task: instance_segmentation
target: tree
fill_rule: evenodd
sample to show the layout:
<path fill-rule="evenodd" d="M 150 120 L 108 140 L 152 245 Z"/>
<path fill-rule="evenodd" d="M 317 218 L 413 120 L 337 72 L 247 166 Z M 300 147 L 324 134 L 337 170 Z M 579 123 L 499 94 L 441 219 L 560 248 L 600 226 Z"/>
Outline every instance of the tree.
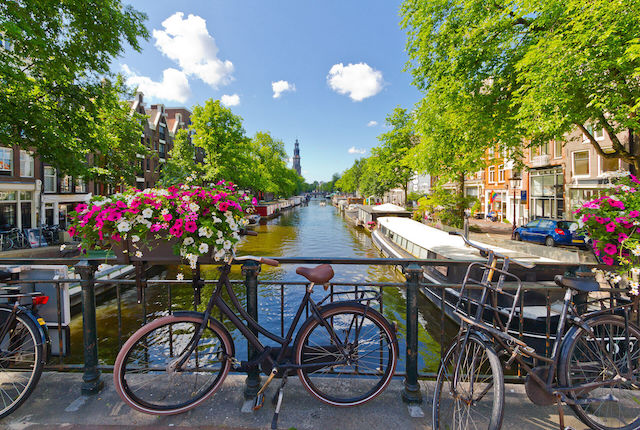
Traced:
<path fill-rule="evenodd" d="M 637 19 L 640 13 L 640 2 L 633 0 L 613 2 L 606 0 L 582 0 L 552 1 L 526 0 L 486 2 L 482 0 L 455 1 L 433 0 L 422 1 L 406 0 L 402 6 L 402 26 L 409 33 L 407 46 L 411 61 L 407 67 L 413 73 L 413 84 L 426 93 L 444 87 L 443 82 L 456 83 L 461 93 L 468 96 L 471 103 L 493 120 L 493 133 L 497 142 L 517 149 L 524 138 L 535 144 L 567 134 L 574 128 L 582 130 L 600 155 L 606 158 L 620 158 L 640 168 L 639 145 L 625 147 L 617 135 L 626 129 L 631 137 L 640 133 L 640 125 L 636 113 L 640 99 L 639 71 L 640 67 L 640 23 Z M 586 124 L 606 129 L 613 142 L 612 152 L 603 151 Z"/>
<path fill-rule="evenodd" d="M 408 182 L 414 175 L 414 171 L 407 160 L 407 156 L 409 152 L 415 145 L 417 141 L 414 130 L 415 125 L 413 116 L 405 109 L 396 107 L 392 113 L 386 117 L 386 122 L 387 126 L 391 127 L 391 130 L 379 136 L 380 145 L 372 150 L 373 155 L 376 157 L 379 164 L 376 169 L 379 176 L 378 180 L 384 191 L 399 187 L 403 189 L 405 203 L 407 199 Z"/>
<path fill-rule="evenodd" d="M 382 196 L 388 189 L 387 185 L 381 181 L 380 170 L 381 162 L 378 156 L 372 155 L 366 159 L 360 179 L 359 190 L 363 197 L 378 196 Z"/>
<path fill-rule="evenodd" d="M 195 161 L 195 147 L 191 141 L 189 131 L 182 129 L 177 131 L 173 141 L 173 147 L 169 152 L 169 157 L 162 171 L 160 182 L 162 186 L 168 186 L 190 182 L 188 178 L 202 178 L 204 167 Z"/>
<path fill-rule="evenodd" d="M 274 138 L 267 132 L 257 132 L 251 142 L 251 151 L 255 164 L 253 171 L 253 175 L 252 188 L 260 191 L 273 193 L 277 195 L 288 196 L 292 195 L 301 187 L 302 179 L 294 170 L 287 167 L 287 155 L 282 141 Z"/>
<path fill-rule="evenodd" d="M 123 88 L 110 72 L 110 61 L 123 52 L 127 44 L 140 51 L 139 38 L 148 38 L 148 33 L 143 24 L 146 16 L 117 0 L 108 0 L 97 3 L 80 1 L 48 2 L 33 0 L 0 2 L 0 33 L 5 41 L 4 49 L 0 48 L 0 145 L 33 149 L 43 161 L 54 165 L 66 173 L 79 176 L 114 177 L 128 169 L 117 150 L 125 150 L 127 155 L 139 141 L 139 134 L 130 141 L 132 122 L 140 121 L 134 116 L 123 116 L 124 108 L 112 98 L 115 93 L 124 94 Z M 100 164 L 92 170 L 87 162 L 87 154 L 97 154 Z M 104 77 L 110 78 L 115 84 L 104 85 Z M 104 119 L 117 129 L 108 131 Z M 126 124 L 109 120 L 114 116 Z"/>
<path fill-rule="evenodd" d="M 191 119 L 192 123 L 190 128 L 194 131 L 193 142 L 197 146 L 201 147 L 206 151 L 204 179 L 213 181 L 230 180 L 242 187 L 254 187 L 253 178 L 255 174 L 255 161 L 250 156 L 250 141 L 245 135 L 245 131 L 242 125 L 242 118 L 233 114 L 231 110 L 221 104 L 219 100 L 208 99 L 203 106 L 195 105 Z"/>
<path fill-rule="evenodd" d="M 339 180 L 335 182 L 335 187 L 345 192 L 349 193 L 353 193 L 359 189 L 360 181 L 364 168 L 366 161 L 365 157 L 354 161 L 353 165 L 343 173 Z"/>

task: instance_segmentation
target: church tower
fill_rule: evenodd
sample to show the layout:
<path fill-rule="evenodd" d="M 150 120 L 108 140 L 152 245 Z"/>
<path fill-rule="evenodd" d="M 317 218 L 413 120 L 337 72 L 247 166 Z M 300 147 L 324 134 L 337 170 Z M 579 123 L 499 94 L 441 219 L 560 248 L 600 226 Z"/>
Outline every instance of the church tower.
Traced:
<path fill-rule="evenodd" d="M 297 138 L 295 142 L 295 143 L 293 159 L 293 169 L 299 174 L 297 175 L 301 175 L 301 167 L 300 163 L 299 144 Z"/>

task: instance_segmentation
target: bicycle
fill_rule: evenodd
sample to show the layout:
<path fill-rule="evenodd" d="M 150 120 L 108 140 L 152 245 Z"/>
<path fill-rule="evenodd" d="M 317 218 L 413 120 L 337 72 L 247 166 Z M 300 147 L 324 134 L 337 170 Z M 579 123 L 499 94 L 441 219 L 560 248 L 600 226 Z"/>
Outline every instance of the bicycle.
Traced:
<path fill-rule="evenodd" d="M 23 404 L 31 394 L 38 382 L 50 352 L 50 341 L 44 320 L 38 316 L 37 310 L 38 306 L 48 303 L 48 297 L 40 293 L 21 293 L 8 285 L 0 295 L 0 299 L 7 302 L 0 305 L 0 419 L 10 414 Z M 12 275 L 6 271 L 0 270 L 0 281 L 8 281 Z"/>
<path fill-rule="evenodd" d="M 583 423 L 593 429 L 640 429 L 640 354 L 639 349 L 640 329 L 630 321 L 629 310 L 633 302 L 620 296 L 608 298 L 611 306 L 580 313 L 572 301 L 573 292 L 588 293 L 599 291 L 601 286 L 592 278 L 570 278 L 556 275 L 555 283 L 566 289 L 550 357 L 542 356 L 521 340 L 508 334 L 507 330 L 518 314 L 517 309 L 520 305 L 522 284 L 518 277 L 508 272 L 510 262 L 526 268 L 534 267 L 471 243 L 463 237 L 466 243 L 486 254 L 487 263 L 472 263 L 467 270 L 455 310 L 462 323 L 459 334 L 448 349 L 438 371 L 432 414 L 433 428 L 478 428 L 499 429 L 502 423 L 504 404 L 504 377 L 499 354 L 506 358 L 506 367 L 516 362 L 527 372 L 525 387 L 529 399 L 536 405 L 558 405 L 560 428 L 564 429 L 563 403 L 569 405 Z M 469 277 L 474 268 L 479 268 L 483 276 L 479 281 Z M 474 284 L 481 287 L 479 296 L 471 292 L 469 287 Z M 504 285 L 507 277 L 514 281 L 516 289 Z M 531 359 L 545 364 L 531 367 Z M 495 274 L 499 274 L 497 283 L 492 280 Z M 498 259 L 502 260 L 502 268 L 497 267 Z"/>
<path fill-rule="evenodd" d="M 296 272 L 310 281 L 285 337 L 281 337 L 259 325 L 243 308 L 230 283 L 231 260 L 227 260 L 219 267 L 220 276 L 204 312 L 180 311 L 155 320 L 139 329 L 124 344 L 116 359 L 113 376 L 117 392 L 124 401 L 136 410 L 150 414 L 167 415 L 185 412 L 201 404 L 218 390 L 230 370 L 243 371 L 262 368 L 268 370 L 268 378 L 254 399 L 253 410 L 263 407 L 265 389 L 277 375 L 283 379 L 272 401 L 275 406 L 272 428 L 276 428 L 287 376 L 296 372 L 304 387 L 320 401 L 335 406 L 354 406 L 364 404 L 379 395 L 388 385 L 394 373 L 399 350 L 394 328 L 381 314 L 368 305 L 370 301 L 379 299 L 368 291 L 344 301 L 323 304 L 329 296 L 317 303 L 310 297 L 315 285 L 324 285 L 326 290 L 334 274 L 330 265 L 325 264 L 312 268 L 298 267 Z M 250 361 L 238 361 L 234 355 L 234 343 L 226 327 L 212 316 L 213 307 L 218 308 L 230 323 L 240 331 L 257 353 Z M 251 260 L 274 266 L 279 264 L 276 260 L 250 256 L 234 257 L 237 262 Z M 252 328 L 281 346 L 275 348 L 262 345 Z M 356 372 L 368 375 L 356 384 L 340 382 Z M 308 304 L 311 314 L 302 324 L 294 339 L 294 332 Z M 233 308 L 240 314 L 239 318 L 222 297 L 223 290 L 227 292 Z"/>
<path fill-rule="evenodd" d="M 20 249 L 30 247 L 29 241 L 22 231 L 17 228 L 12 228 L 11 230 L 0 232 L 2 234 L 3 250 L 14 249 Z M 6 245 L 4 244 L 6 240 Z"/>

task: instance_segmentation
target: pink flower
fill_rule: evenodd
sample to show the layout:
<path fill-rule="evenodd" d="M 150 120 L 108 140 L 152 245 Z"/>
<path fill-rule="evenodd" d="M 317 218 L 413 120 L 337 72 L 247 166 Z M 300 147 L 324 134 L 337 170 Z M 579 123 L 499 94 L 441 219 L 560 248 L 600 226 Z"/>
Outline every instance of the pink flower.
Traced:
<path fill-rule="evenodd" d="M 613 258 L 607 256 L 603 256 L 602 259 L 603 263 L 610 266 L 614 264 L 614 262 Z"/>
<path fill-rule="evenodd" d="M 127 205 L 122 201 L 117 201 L 116 204 L 117 207 L 122 209 L 127 208 Z"/>
<path fill-rule="evenodd" d="M 596 222 L 601 223 L 599 224 L 603 224 L 605 223 L 605 219 L 599 216 L 596 216 L 595 218 Z"/>
<path fill-rule="evenodd" d="M 182 236 L 183 232 L 182 227 L 176 224 L 169 229 L 169 233 L 174 236 L 179 238 L 180 237 Z"/>
<path fill-rule="evenodd" d="M 629 217 L 634 218 L 636 218 L 640 216 L 640 211 L 634 210 L 633 210 L 629 212 Z"/>
<path fill-rule="evenodd" d="M 609 222 L 605 227 L 607 232 L 611 232 L 615 231 L 616 227 L 616 224 L 613 222 Z"/>
<path fill-rule="evenodd" d="M 220 202 L 218 206 L 219 210 L 223 212 L 225 212 L 228 208 L 229 207 L 229 203 L 225 202 Z"/>
<path fill-rule="evenodd" d="M 184 227 L 186 231 L 192 233 L 196 231 L 197 229 L 197 224 L 193 221 L 188 221 L 185 223 L 185 227 Z"/>
<path fill-rule="evenodd" d="M 254 196 L 251 203 L 253 204 L 251 205 L 255 205 L 257 204 L 257 200 Z"/>
<path fill-rule="evenodd" d="M 622 201 L 611 199 L 609 199 L 609 205 L 614 208 L 619 208 L 617 209 L 624 210 L 625 208 L 624 204 Z"/>
<path fill-rule="evenodd" d="M 613 255 L 616 253 L 617 249 L 616 245 L 609 243 L 610 244 L 606 244 L 603 250 L 606 254 Z"/>
<path fill-rule="evenodd" d="M 81 203 L 82 204 L 78 204 L 75 208 L 75 211 L 79 213 L 83 212 L 89 207 L 85 204 Z"/>
<path fill-rule="evenodd" d="M 74 226 L 70 226 L 72 227 L 69 227 L 68 232 L 71 237 L 72 237 L 76 235 L 76 228 Z"/>
<path fill-rule="evenodd" d="M 638 184 L 640 184 L 640 180 L 635 176 L 634 175 L 630 175 L 632 181 Z"/>
<path fill-rule="evenodd" d="M 155 232 L 160 231 L 163 227 L 163 225 L 158 223 L 151 225 L 150 230 L 151 232 Z"/>
<path fill-rule="evenodd" d="M 111 239 L 117 241 L 115 242 L 119 242 L 121 241 L 121 237 L 118 233 L 114 233 L 111 237 Z"/>
<path fill-rule="evenodd" d="M 170 214 L 166 214 L 162 216 L 164 217 L 163 218 L 165 222 L 168 222 L 172 220 L 172 215 Z"/>
<path fill-rule="evenodd" d="M 624 233 L 620 233 L 618 236 L 618 242 L 623 243 L 629 236 Z"/>

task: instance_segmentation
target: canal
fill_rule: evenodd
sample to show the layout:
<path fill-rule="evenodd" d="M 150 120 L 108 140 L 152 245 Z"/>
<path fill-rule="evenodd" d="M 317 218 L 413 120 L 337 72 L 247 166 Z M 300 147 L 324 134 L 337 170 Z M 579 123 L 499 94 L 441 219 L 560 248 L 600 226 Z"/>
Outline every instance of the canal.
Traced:
<path fill-rule="evenodd" d="M 259 235 L 244 238 L 237 251 L 238 255 L 316 257 L 343 258 L 377 258 L 381 257 L 368 234 L 349 225 L 332 205 L 320 206 L 320 200 L 311 200 L 308 206 L 300 206 L 284 212 L 281 216 L 255 227 Z M 119 337 L 118 320 L 118 300 L 114 296 L 100 303 L 97 310 L 99 357 L 102 364 L 112 364 L 121 344 L 143 323 L 145 313 L 148 320 L 168 314 L 169 288 L 163 285 L 146 288 L 146 306 L 137 303 L 137 293 L 135 288 L 122 289 L 121 294 L 121 328 Z M 440 359 L 440 311 L 421 296 L 419 302 L 419 372 L 436 372 Z M 336 265 L 333 282 L 404 282 L 403 276 L 390 266 Z M 280 285 L 260 285 L 258 301 L 259 307 L 259 322 L 271 331 L 280 333 L 281 297 Z M 388 319 L 397 323 L 401 350 L 398 371 L 404 371 L 405 293 L 397 288 L 385 288 L 383 294 L 383 312 Z M 258 281 L 303 282 L 303 278 L 295 273 L 296 264 L 273 267 L 263 265 Z M 304 293 L 304 285 L 285 286 L 283 307 L 285 332 Z M 71 355 L 64 360 L 68 363 L 82 363 L 82 318 L 80 313 L 73 317 L 71 324 Z M 193 291 L 190 285 L 171 287 L 172 310 L 193 309 Z M 158 275 L 158 279 L 175 279 L 181 272 L 186 280 L 192 275 L 189 266 L 168 266 Z M 237 356 L 241 359 L 246 359 L 246 342 L 238 331 L 234 329 L 233 334 Z M 218 274 L 216 266 L 202 266 L 202 276 L 206 279 L 216 279 Z M 212 286 L 208 285 L 202 292 L 203 310 L 211 293 Z M 447 323 L 444 339 L 450 339 L 455 333 L 455 327 Z M 243 303 L 245 298 L 244 285 L 237 285 L 235 291 Z M 320 299 L 327 294 L 322 287 L 316 287 L 314 299 Z M 239 280 L 243 277 L 239 266 L 234 266 L 232 278 Z M 229 330 L 233 328 L 227 321 L 223 321 Z"/>

